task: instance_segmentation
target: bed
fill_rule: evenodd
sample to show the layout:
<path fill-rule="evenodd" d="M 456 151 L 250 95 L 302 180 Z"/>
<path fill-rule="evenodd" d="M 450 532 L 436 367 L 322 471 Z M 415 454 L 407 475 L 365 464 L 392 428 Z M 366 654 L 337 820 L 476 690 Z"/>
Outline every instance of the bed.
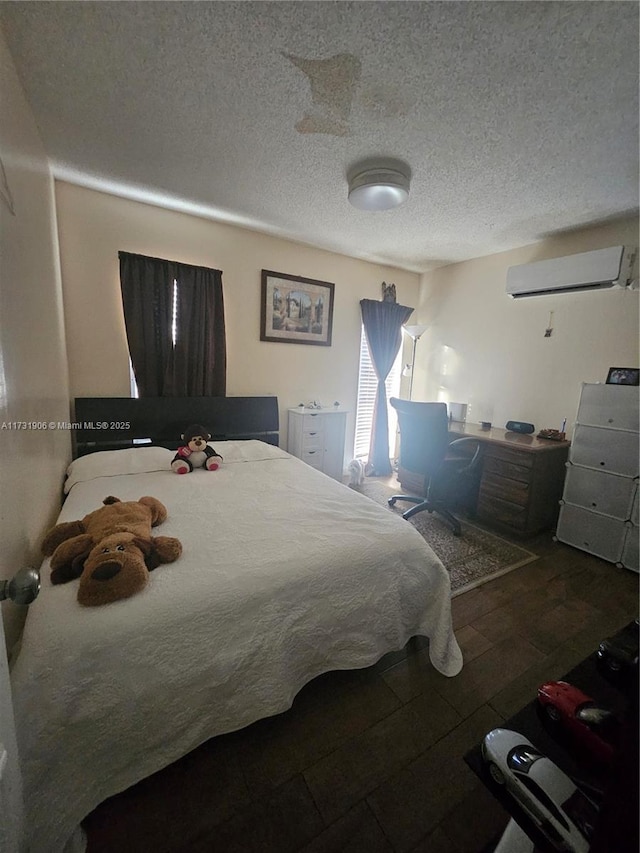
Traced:
<path fill-rule="evenodd" d="M 417 634 L 428 637 L 432 664 L 447 677 L 459 673 L 463 660 L 452 629 L 449 576 L 440 561 L 412 526 L 359 493 L 315 470 L 277 446 L 277 401 L 273 398 L 200 398 L 192 401 L 76 400 L 77 450 L 65 483 L 66 498 L 58 521 L 76 520 L 100 505 L 107 494 L 131 501 L 148 494 L 164 502 L 170 516 L 156 532 L 182 540 L 181 559 L 153 570 L 147 588 L 127 600 L 87 609 L 76 603 L 77 581 L 54 587 L 49 582 L 48 559 L 43 562 L 41 595 L 30 609 L 11 677 L 31 847 L 37 853 L 82 849 L 81 821 L 98 803 L 168 765 L 208 739 L 288 709 L 298 691 L 312 678 L 331 670 L 367 667 Z M 174 438 L 190 421 L 214 425 L 212 444 L 225 460 L 219 470 L 178 476 L 170 470 Z M 111 430 L 96 423 L 130 425 Z"/>

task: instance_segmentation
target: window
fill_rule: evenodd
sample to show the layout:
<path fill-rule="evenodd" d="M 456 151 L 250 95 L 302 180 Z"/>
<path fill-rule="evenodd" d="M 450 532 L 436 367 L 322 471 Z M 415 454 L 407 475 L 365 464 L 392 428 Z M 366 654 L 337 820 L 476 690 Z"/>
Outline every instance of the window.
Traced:
<path fill-rule="evenodd" d="M 370 356 L 364 326 L 361 326 L 360 362 L 356 418 L 354 458 L 368 457 L 371 433 L 373 422 L 373 413 L 378 381 Z M 392 396 L 399 396 L 402 364 L 402 347 L 400 347 L 397 357 L 385 383 L 386 387 L 387 399 Z M 389 429 L 389 444 L 392 454 L 396 443 L 397 419 L 395 410 L 388 405 Z"/>
<path fill-rule="evenodd" d="M 138 392 L 141 397 L 184 396 L 226 396 L 226 342 L 221 270 L 119 251 L 121 290 L 126 331 Z"/>

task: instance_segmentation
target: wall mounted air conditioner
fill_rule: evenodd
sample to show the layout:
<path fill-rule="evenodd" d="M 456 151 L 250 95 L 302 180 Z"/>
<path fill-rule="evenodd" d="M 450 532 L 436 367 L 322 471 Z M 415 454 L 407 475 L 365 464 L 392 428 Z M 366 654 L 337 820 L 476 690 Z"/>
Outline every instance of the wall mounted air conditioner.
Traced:
<path fill-rule="evenodd" d="M 631 266 L 635 257 L 634 253 L 627 250 L 621 245 L 578 254 L 510 267 L 507 272 L 506 293 L 513 298 L 519 298 L 570 292 L 631 287 Z"/>

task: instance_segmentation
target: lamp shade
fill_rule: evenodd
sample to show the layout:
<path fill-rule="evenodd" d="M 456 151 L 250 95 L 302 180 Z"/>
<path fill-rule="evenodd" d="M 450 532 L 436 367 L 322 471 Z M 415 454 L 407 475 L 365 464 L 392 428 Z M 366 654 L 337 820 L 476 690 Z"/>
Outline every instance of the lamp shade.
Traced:
<path fill-rule="evenodd" d="M 418 340 L 424 332 L 428 329 L 428 325 L 403 325 L 403 330 L 414 340 Z"/>
<path fill-rule="evenodd" d="M 350 204 L 359 209 L 369 211 L 379 211 L 391 209 L 400 205 L 408 199 L 410 184 L 409 176 L 397 169 L 385 168 L 370 168 L 357 173 L 350 179 L 348 197 Z"/>

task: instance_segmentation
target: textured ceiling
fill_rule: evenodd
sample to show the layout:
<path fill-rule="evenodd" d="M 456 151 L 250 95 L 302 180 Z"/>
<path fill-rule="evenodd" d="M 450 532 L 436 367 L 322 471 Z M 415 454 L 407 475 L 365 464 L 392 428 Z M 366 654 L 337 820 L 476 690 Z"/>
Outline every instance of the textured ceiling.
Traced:
<path fill-rule="evenodd" d="M 0 21 L 56 176 L 77 183 L 243 225 L 343 253 L 417 271 L 534 242 L 546 235 L 625 215 L 638 208 L 638 4 L 630 2 L 298 2 L 1 2 Z M 364 213 L 348 205 L 346 175 L 358 161 L 394 157 L 409 164 L 413 176 L 409 202 L 394 211 Z"/>

